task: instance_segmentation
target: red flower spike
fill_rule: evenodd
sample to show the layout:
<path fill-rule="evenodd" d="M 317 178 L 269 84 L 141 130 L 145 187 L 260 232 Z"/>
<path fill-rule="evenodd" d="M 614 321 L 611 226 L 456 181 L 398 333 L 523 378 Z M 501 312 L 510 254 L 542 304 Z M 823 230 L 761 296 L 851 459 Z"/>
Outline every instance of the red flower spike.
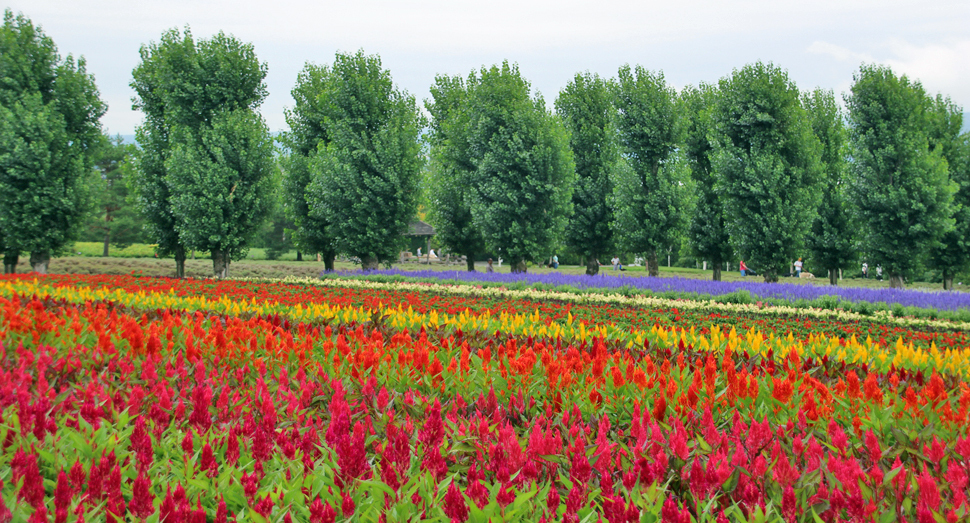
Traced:
<path fill-rule="evenodd" d="M 448 490 L 445 496 L 443 510 L 446 516 L 453 519 L 462 522 L 466 521 L 468 517 L 468 508 L 464 498 L 461 493 L 457 488 L 453 481 L 449 486 Z"/>
<path fill-rule="evenodd" d="M 70 486 L 68 477 L 62 469 L 58 474 L 57 484 L 56 485 L 54 495 L 54 505 L 56 509 L 66 508 L 70 506 L 72 496 L 73 492 Z"/>
<path fill-rule="evenodd" d="M 349 493 L 350 492 L 344 492 L 341 507 L 342 517 L 348 518 L 354 514 L 355 508 L 355 504 Z"/>
<path fill-rule="evenodd" d="M 49 523 L 48 514 L 46 507 L 40 505 L 33 513 L 27 523 Z"/>

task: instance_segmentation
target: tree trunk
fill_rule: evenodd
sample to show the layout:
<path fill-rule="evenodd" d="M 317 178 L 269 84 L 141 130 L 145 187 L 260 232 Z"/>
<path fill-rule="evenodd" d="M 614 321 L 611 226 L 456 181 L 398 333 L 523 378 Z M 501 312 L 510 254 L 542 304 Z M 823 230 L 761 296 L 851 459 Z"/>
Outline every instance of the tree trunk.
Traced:
<path fill-rule="evenodd" d="M 375 257 L 365 256 L 367 257 L 361 257 L 362 270 L 367 271 L 371 271 L 379 269 L 379 260 Z"/>
<path fill-rule="evenodd" d="M 105 234 L 103 248 L 103 252 L 102 257 L 109 257 L 110 234 L 110 231 L 106 231 Z"/>
<path fill-rule="evenodd" d="M 890 288 L 897 288 L 901 289 L 904 288 L 904 282 L 902 274 L 889 273 Z"/>
<path fill-rule="evenodd" d="M 715 281 L 722 281 L 722 273 L 719 262 L 718 264 L 712 264 L 713 266 L 713 275 L 712 280 Z"/>
<path fill-rule="evenodd" d="M 19 254 L 5 254 L 3 259 L 4 267 L 4 274 L 15 274 L 17 265 L 19 260 Z"/>
<path fill-rule="evenodd" d="M 224 279 L 228 277 L 229 261 L 230 263 L 228 252 L 218 249 L 211 249 L 211 257 L 213 262 L 214 276 L 220 279 Z"/>
<path fill-rule="evenodd" d="M 523 273 L 523 274 L 527 272 L 527 268 L 526 261 L 522 259 L 518 261 L 511 264 L 511 272 L 514 273 Z"/>
<path fill-rule="evenodd" d="M 30 261 L 34 272 L 40 274 L 47 274 L 50 260 L 50 255 L 49 251 L 40 251 L 38 252 L 31 252 Z"/>
<path fill-rule="evenodd" d="M 648 276 L 655 277 L 659 276 L 659 268 L 656 249 L 650 249 L 647 253 Z"/>
<path fill-rule="evenodd" d="M 303 260 L 302 252 L 301 251 L 297 251 L 296 256 L 296 261 L 298 262 L 302 262 Z"/>
<path fill-rule="evenodd" d="M 587 259 L 586 264 L 586 275 L 593 276 L 597 275 L 599 271 L 599 264 L 595 256 L 592 256 Z"/>
<path fill-rule="evenodd" d="M 778 276 L 774 270 L 766 270 L 763 277 L 765 283 L 778 283 Z"/>
<path fill-rule="evenodd" d="M 829 276 L 830 284 L 834 286 L 838 285 L 839 274 L 839 270 L 836 268 L 832 268 L 834 269 L 829 269 Z"/>
<path fill-rule="evenodd" d="M 176 278 L 182 279 L 185 278 L 185 268 L 186 252 L 184 246 L 178 245 L 173 252 L 176 264 Z"/>
<path fill-rule="evenodd" d="M 943 281 L 943 290 L 953 290 L 953 278 L 954 280 L 953 274 L 948 271 L 944 268 L 942 271 Z"/>
<path fill-rule="evenodd" d="M 466 267 L 468 272 L 474 272 L 475 270 L 475 261 L 473 256 L 469 255 L 466 254 Z"/>
<path fill-rule="evenodd" d="M 323 255 L 323 259 L 325 266 L 325 272 L 332 272 L 336 269 L 334 269 L 335 258 L 336 254 L 332 252 L 324 252 Z"/>

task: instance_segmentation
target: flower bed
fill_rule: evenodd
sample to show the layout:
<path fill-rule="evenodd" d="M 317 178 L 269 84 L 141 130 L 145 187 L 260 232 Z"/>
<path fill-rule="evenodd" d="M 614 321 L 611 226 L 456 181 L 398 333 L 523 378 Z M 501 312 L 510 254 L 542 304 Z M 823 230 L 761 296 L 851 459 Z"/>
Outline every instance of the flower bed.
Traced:
<path fill-rule="evenodd" d="M 703 332 L 669 323 L 642 328 L 607 307 L 620 326 L 595 311 L 551 303 L 543 310 L 515 300 L 424 295 L 415 291 L 122 278 L 0 279 L 0 428 L 4 513 L 17 520 L 242 521 L 434 520 L 451 521 L 719 521 L 728 520 L 841 521 L 903 516 L 914 521 L 965 517 L 970 457 L 970 391 L 964 366 L 945 368 L 967 349 L 956 344 L 936 362 L 932 353 L 897 339 L 886 344 L 809 331 L 786 336 L 758 328 L 720 328 L 709 316 Z M 670 308 L 649 312 L 657 317 L 679 315 Z"/>
<path fill-rule="evenodd" d="M 508 273 L 486 273 L 462 271 L 408 270 L 391 269 L 364 272 L 350 271 L 339 273 L 339 277 L 392 277 L 500 284 L 508 285 L 520 283 L 553 287 L 565 286 L 580 289 L 634 289 L 641 292 L 658 294 L 671 293 L 688 295 L 717 297 L 744 292 L 756 299 L 788 302 L 811 301 L 829 298 L 834 302 L 884 304 L 883 307 L 896 304 L 900 306 L 943 311 L 955 311 L 970 309 L 970 292 L 932 292 L 906 289 L 846 287 L 783 283 L 766 284 L 756 281 L 715 281 L 677 277 L 620 277 L 603 270 L 598 276 L 545 273 L 512 274 Z"/>

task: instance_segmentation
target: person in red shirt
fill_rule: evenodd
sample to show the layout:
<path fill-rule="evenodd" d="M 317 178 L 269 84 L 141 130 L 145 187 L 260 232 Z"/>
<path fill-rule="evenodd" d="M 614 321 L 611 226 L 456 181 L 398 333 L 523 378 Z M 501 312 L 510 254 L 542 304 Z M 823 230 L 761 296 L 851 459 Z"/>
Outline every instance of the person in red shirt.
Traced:
<path fill-rule="evenodd" d="M 739 265 L 740 273 L 742 277 L 745 277 L 747 269 L 747 267 L 742 259 L 741 261 L 740 259 Z"/>

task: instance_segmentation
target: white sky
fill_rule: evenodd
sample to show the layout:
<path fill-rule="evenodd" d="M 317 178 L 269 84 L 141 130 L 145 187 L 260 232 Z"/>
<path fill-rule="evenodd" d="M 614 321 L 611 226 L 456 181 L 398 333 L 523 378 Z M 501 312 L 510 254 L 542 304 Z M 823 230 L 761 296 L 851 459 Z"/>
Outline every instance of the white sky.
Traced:
<path fill-rule="evenodd" d="M 293 104 L 289 93 L 304 62 L 330 63 L 336 51 L 378 53 L 397 84 L 424 101 L 436 74 L 460 74 L 507 59 L 518 63 L 523 74 L 551 105 L 557 93 L 577 72 L 589 70 L 612 78 L 621 64 L 639 64 L 650 70 L 663 70 L 668 81 L 678 88 L 703 81 L 712 82 L 755 60 L 771 61 L 786 69 L 801 89 L 820 87 L 846 92 L 861 61 L 885 63 L 921 82 L 930 93 L 943 93 L 970 112 L 970 0 L 826 0 L 799 3 L 785 0 L 578 1 L 497 0 L 476 3 L 453 0 L 401 1 L 330 1 L 174 0 L 149 2 L 142 0 L 8 0 L 8 7 L 29 17 L 54 39 L 61 54 L 84 55 L 109 109 L 102 122 L 110 133 L 131 134 L 142 118 L 131 109 L 130 74 L 138 62 L 139 45 L 158 39 L 164 30 L 189 25 L 196 38 L 207 38 L 220 29 L 254 45 L 258 57 L 269 65 L 267 81 L 270 93 L 261 110 L 272 131 L 285 129 L 283 109 Z"/>

